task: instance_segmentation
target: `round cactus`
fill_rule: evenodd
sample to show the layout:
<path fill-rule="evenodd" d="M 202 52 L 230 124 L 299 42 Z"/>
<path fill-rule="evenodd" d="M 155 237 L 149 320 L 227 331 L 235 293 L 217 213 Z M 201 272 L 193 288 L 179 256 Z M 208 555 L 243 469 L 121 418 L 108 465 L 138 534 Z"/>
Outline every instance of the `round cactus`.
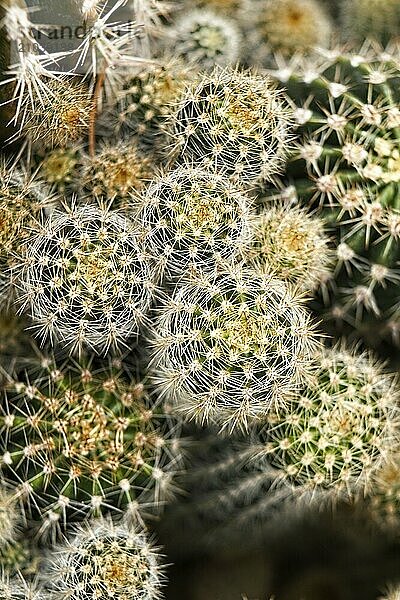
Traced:
<path fill-rule="evenodd" d="M 82 173 L 81 184 L 84 189 L 99 197 L 114 200 L 124 199 L 132 190 L 140 190 L 151 177 L 153 168 L 151 157 L 142 155 L 132 140 L 128 143 L 121 142 L 117 144 L 105 143 L 98 151 L 94 157 L 86 156 L 82 159 Z"/>
<path fill-rule="evenodd" d="M 270 464 L 280 470 L 282 480 L 293 486 L 295 490 L 331 491 L 335 497 L 345 494 L 352 496 L 360 490 L 365 491 L 371 488 L 373 477 L 390 454 L 393 447 L 398 441 L 398 418 L 396 408 L 397 393 L 394 378 L 384 372 L 380 363 L 367 354 L 358 355 L 339 348 L 322 351 L 317 357 L 314 377 L 295 399 L 293 405 L 283 414 L 272 419 L 266 435 L 265 452 Z"/>
<path fill-rule="evenodd" d="M 98 353 L 106 353 L 110 349 L 117 350 L 124 345 L 129 337 L 137 335 L 150 307 L 159 275 L 154 263 L 142 248 L 132 222 L 120 212 L 108 210 L 100 205 L 82 205 L 55 211 L 33 235 L 26 245 L 15 265 L 15 275 L 21 311 L 28 311 L 37 335 L 44 339 L 48 337 L 74 352 L 86 347 Z"/>
<path fill-rule="evenodd" d="M 60 192 L 64 193 L 73 182 L 78 173 L 79 155 L 78 148 L 68 147 L 66 148 L 56 148 L 47 152 L 45 157 L 38 156 L 39 162 L 40 175 L 48 185 Z"/>
<path fill-rule="evenodd" d="M 4 292 L 4 299 L 8 299 L 9 285 L 10 281 L 8 268 L 14 260 L 14 255 L 29 235 L 29 229 L 50 204 L 50 198 L 47 190 L 27 174 L 4 161 L 0 161 L 0 168 L 0 284 Z"/>
<path fill-rule="evenodd" d="M 400 20 L 400 6 L 398 0 L 386 0 L 384 3 L 379 0 L 341 0 L 340 11 L 341 24 L 346 38 L 350 41 L 355 42 L 364 42 L 366 38 L 374 38 L 384 44 L 399 36 Z"/>
<path fill-rule="evenodd" d="M 179 452 L 174 436 L 175 423 L 163 415 L 160 407 L 151 403 L 144 384 L 112 366 L 95 370 L 90 364 L 74 363 L 58 366 L 53 360 L 43 359 L 41 368 L 35 376 L 10 380 L 3 393 L 1 423 L 1 469 L 4 479 L 10 484 L 29 510 L 43 519 L 45 530 L 76 516 L 120 510 L 127 507 L 131 511 L 137 510 L 142 491 L 148 501 L 156 505 L 161 497 L 169 493 L 173 464 L 178 462 Z"/>
<path fill-rule="evenodd" d="M 234 20 L 219 15 L 215 12 L 208 10 L 200 9 L 188 12 L 181 16 L 166 32 L 168 41 L 173 43 L 174 52 L 178 56 L 202 69 L 211 69 L 216 65 L 226 66 L 234 63 L 238 60 L 242 41 L 240 32 Z"/>
<path fill-rule="evenodd" d="M 166 299 L 159 313 L 152 342 L 153 350 L 152 372 L 154 382 L 162 395 L 170 399 L 183 414 L 200 422 L 217 422 L 222 429 L 247 428 L 248 420 L 262 416 L 275 407 L 284 405 L 288 394 L 304 375 L 307 370 L 310 350 L 316 343 L 309 317 L 298 298 L 283 283 L 270 277 L 234 270 L 230 272 L 201 276 L 179 286 L 171 299 Z"/>
<path fill-rule="evenodd" d="M 90 93 L 86 87 L 61 78 L 52 78 L 42 84 L 39 98 L 27 99 L 23 117 L 23 133 L 34 143 L 39 143 L 49 147 L 65 146 L 70 142 L 75 141 L 86 135 L 88 132 L 93 104 Z"/>
<path fill-rule="evenodd" d="M 269 77 L 257 75 L 252 72 L 229 68 L 223 69 L 216 67 L 211 73 L 203 76 L 201 80 L 186 87 L 172 112 L 170 123 L 171 134 L 176 138 L 172 150 L 172 155 L 183 153 L 185 158 L 199 166 L 218 170 L 223 169 L 226 173 L 239 179 L 241 183 L 248 183 L 261 178 L 269 180 L 279 171 L 285 157 L 290 139 L 291 111 L 283 98 L 282 93 L 276 90 Z"/>
<path fill-rule="evenodd" d="M 281 279 L 300 286 L 304 290 L 315 288 L 322 276 L 326 276 L 332 258 L 332 254 L 328 246 L 329 239 L 324 232 L 324 225 L 322 220 L 316 216 L 310 216 L 305 208 L 277 205 L 267 206 L 254 218 L 252 225 L 252 241 L 250 249 L 246 254 L 247 262 L 256 272 L 271 273 Z"/>
<path fill-rule="evenodd" d="M 249 241 L 252 201 L 232 184 L 228 177 L 199 169 L 184 166 L 160 176 L 150 184 L 142 196 L 136 199 L 138 206 L 138 219 L 151 252 L 165 263 L 165 272 L 168 277 L 179 276 L 189 266 L 214 269 L 217 258 L 228 259 L 239 256 Z"/>
<path fill-rule="evenodd" d="M 253 42 L 250 46 L 254 52 L 252 58 L 267 58 L 271 53 L 276 52 L 285 55 L 291 55 L 299 51 L 304 53 L 318 46 L 328 47 L 332 26 L 330 18 L 319 0 L 243 0 L 239 15 L 242 24 L 251 34 Z"/>
<path fill-rule="evenodd" d="M 400 80 L 400 65 L 389 54 L 379 56 L 370 49 L 363 56 L 334 54 L 328 59 L 322 56 L 320 65 L 302 67 L 297 62 L 289 63 L 276 72 L 277 77 L 282 79 L 296 105 L 295 116 L 299 125 L 299 140 L 297 154 L 288 166 L 288 176 L 296 187 L 300 202 L 318 210 L 333 233 L 336 253 L 335 270 L 331 279 L 324 282 L 319 299 L 328 306 L 323 311 L 328 319 L 355 327 L 359 334 L 376 339 L 392 335 L 395 340 L 400 331 L 400 323 L 398 317 L 400 272 L 398 266 L 400 256 L 399 167 L 398 136 L 400 120 L 398 85 Z"/>
<path fill-rule="evenodd" d="M 175 60 L 167 61 L 162 59 L 159 64 L 149 64 L 135 75 L 126 78 L 119 93 L 117 102 L 111 107 L 105 110 L 98 121 L 108 132 L 111 126 L 116 136 L 130 139 L 133 135 L 144 148 L 157 148 L 165 142 L 163 134 L 163 125 L 170 111 L 170 105 L 175 101 L 184 85 L 188 81 L 189 75 L 188 70 Z"/>
<path fill-rule="evenodd" d="M 54 593 L 54 597 L 60 600 L 84 600 L 106 598 L 117 598 L 121 600 L 156 600 L 160 598 L 164 577 L 159 551 L 150 544 L 145 533 L 127 528 L 123 523 L 115 524 L 110 520 L 99 520 L 78 527 L 73 539 L 67 540 L 52 553 L 44 579 L 47 588 Z"/>

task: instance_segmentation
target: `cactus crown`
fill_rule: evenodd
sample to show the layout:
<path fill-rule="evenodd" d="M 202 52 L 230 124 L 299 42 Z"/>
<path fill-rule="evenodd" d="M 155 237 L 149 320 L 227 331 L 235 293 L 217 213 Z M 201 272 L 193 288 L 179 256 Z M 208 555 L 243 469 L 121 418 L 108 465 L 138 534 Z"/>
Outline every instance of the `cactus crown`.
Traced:
<path fill-rule="evenodd" d="M 174 49 L 178 56 L 195 63 L 203 69 L 212 69 L 216 64 L 223 66 L 235 63 L 239 57 L 241 35 L 234 21 L 211 11 L 204 10 L 193 10 L 186 13 L 175 23 L 168 37 L 173 37 Z"/>
<path fill-rule="evenodd" d="M 65 146 L 69 143 L 77 140 L 86 135 L 88 130 L 92 108 L 92 101 L 88 90 L 84 85 L 75 83 L 59 77 L 50 79 L 41 86 L 40 97 L 33 97 L 27 104 L 24 112 L 23 133 L 34 143 L 38 142 L 51 148 Z"/>
<path fill-rule="evenodd" d="M 396 439 L 397 418 L 395 380 L 390 376 L 385 374 L 380 364 L 367 354 L 357 355 L 335 347 L 322 353 L 314 377 L 288 410 L 269 430 L 266 451 L 272 465 L 280 468 L 287 479 L 295 485 L 325 489 L 331 488 L 334 493 L 344 492 L 353 493 L 358 489 L 371 486 L 372 477 L 387 457 Z"/>
<path fill-rule="evenodd" d="M 97 196 L 112 199 L 125 197 L 133 190 L 140 190 L 145 184 L 146 180 L 150 179 L 152 174 L 152 162 L 150 157 L 142 154 L 131 140 L 129 143 L 121 142 L 117 144 L 104 143 L 94 157 L 85 156 L 82 167 L 82 185 L 85 189 Z"/>
<path fill-rule="evenodd" d="M 145 534 L 126 527 L 123 523 L 115 524 L 110 520 L 99 520 L 78 527 L 74 537 L 58 547 L 50 560 L 47 575 L 49 589 L 55 592 L 60 599 L 87 600 L 115 597 L 121 600 L 156 600 L 161 598 L 161 586 L 163 582 L 163 572 L 160 562 L 159 552 L 149 542 Z"/>
<path fill-rule="evenodd" d="M 154 263 L 144 251 L 138 239 L 133 223 L 120 212 L 110 210 L 100 205 L 83 205 L 54 211 L 51 216 L 31 238 L 15 267 L 18 281 L 21 310 L 28 308 L 36 330 L 44 339 L 49 336 L 74 352 L 86 346 L 99 353 L 106 353 L 110 347 L 114 350 L 120 348 L 128 337 L 137 335 L 149 309 L 158 276 Z"/>
<path fill-rule="evenodd" d="M 152 253 L 160 257 L 164 256 L 168 274 L 181 274 L 191 263 L 198 267 L 214 269 L 216 257 L 227 259 L 239 255 L 248 243 L 252 200 L 235 187 L 224 174 L 218 174 L 186 166 L 182 166 L 159 177 L 149 185 L 142 197 L 137 199 L 139 210 L 138 217 Z"/>
<path fill-rule="evenodd" d="M 305 208 L 297 207 L 290 207 L 282 206 L 277 203 L 274 207 L 268 206 L 255 217 L 252 226 L 252 244 L 247 254 L 248 263 L 257 271 L 274 273 L 275 276 L 291 283 L 297 283 L 301 288 L 312 289 L 317 285 L 322 275 L 326 273 L 332 258 L 328 245 L 328 238 L 324 232 L 324 222 L 316 216 L 310 216 Z"/>
<path fill-rule="evenodd" d="M 224 169 L 231 176 L 239 177 L 242 182 L 249 182 L 260 178 L 271 179 L 279 170 L 285 156 L 290 138 L 291 112 L 282 95 L 271 82 L 268 77 L 256 75 L 250 71 L 229 68 L 223 69 L 216 67 L 211 73 L 203 76 L 201 80 L 188 86 L 177 103 L 170 120 L 171 132 L 176 141 L 172 150 L 174 154 L 181 150 L 187 159 L 208 168 Z"/>
<path fill-rule="evenodd" d="M 203 276 L 191 283 L 186 283 L 177 289 L 172 299 L 166 301 L 160 312 L 154 335 L 153 377 L 162 394 L 166 394 L 184 414 L 201 422 L 216 421 L 223 428 L 246 428 L 248 420 L 266 412 L 276 405 L 283 406 L 287 393 L 304 374 L 308 363 L 308 352 L 315 344 L 312 326 L 298 299 L 283 283 L 266 276 L 256 276 L 250 273 L 232 271 L 215 275 Z"/>
<path fill-rule="evenodd" d="M 244 0 L 239 14 L 244 25 L 251 30 L 258 43 L 262 43 L 266 46 L 265 51 L 266 56 L 268 50 L 286 55 L 291 55 L 297 51 L 307 52 L 317 46 L 325 47 L 328 43 L 332 27 L 330 20 L 320 2 L 316 0 Z"/>

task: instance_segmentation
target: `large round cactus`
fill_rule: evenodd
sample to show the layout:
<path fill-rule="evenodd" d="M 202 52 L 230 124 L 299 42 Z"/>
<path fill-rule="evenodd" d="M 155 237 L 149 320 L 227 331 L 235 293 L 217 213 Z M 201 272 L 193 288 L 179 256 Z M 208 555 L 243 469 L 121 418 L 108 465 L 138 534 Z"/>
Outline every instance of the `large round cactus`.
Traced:
<path fill-rule="evenodd" d="M 295 111 L 299 127 L 298 150 L 288 169 L 288 176 L 294 183 L 301 203 L 320 210 L 335 234 L 336 266 L 331 278 L 322 282 L 320 299 L 324 301 L 327 317 L 355 326 L 360 334 L 379 337 L 390 333 L 398 338 L 400 327 L 398 312 L 400 297 L 399 289 L 400 229 L 400 155 L 399 151 L 400 121 L 399 97 L 400 63 L 393 56 L 370 49 L 361 56 L 331 54 L 328 58 L 322 57 L 319 63 L 303 66 L 293 62 L 279 68 L 275 74 L 284 84 L 297 107 Z"/>

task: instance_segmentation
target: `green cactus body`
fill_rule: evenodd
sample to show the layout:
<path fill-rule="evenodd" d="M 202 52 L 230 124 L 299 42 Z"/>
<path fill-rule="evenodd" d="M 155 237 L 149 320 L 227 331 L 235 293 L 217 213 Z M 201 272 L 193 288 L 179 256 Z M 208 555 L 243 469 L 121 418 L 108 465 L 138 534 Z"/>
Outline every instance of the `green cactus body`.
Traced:
<path fill-rule="evenodd" d="M 391 447 L 396 443 L 397 418 L 395 404 L 396 393 L 393 378 L 383 372 L 381 366 L 368 355 L 355 355 L 340 349 L 324 350 L 317 360 L 319 365 L 314 375 L 314 379 L 295 400 L 294 405 L 272 423 L 266 436 L 266 453 L 272 466 L 282 470 L 283 476 L 296 487 L 332 490 L 339 497 L 342 491 L 354 495 L 359 489 L 364 490 L 371 488 L 373 476 L 390 454 Z"/>
<path fill-rule="evenodd" d="M 77 514 L 97 514 L 109 510 L 134 509 L 139 493 L 151 488 L 149 499 L 155 503 L 167 488 L 169 465 L 172 460 L 174 437 L 169 419 L 163 417 L 161 408 L 152 407 L 143 384 L 136 382 L 110 367 L 99 371 L 91 371 L 89 366 L 70 364 L 59 368 L 45 358 L 41 369 L 33 379 L 26 378 L 9 382 L 3 395 L 3 406 L 1 418 L 2 448 L 1 468 L 3 476 L 14 488 L 15 492 L 32 512 L 40 515 L 49 526 Z"/>
<path fill-rule="evenodd" d="M 399 287 L 400 277 L 400 156 L 399 152 L 400 120 L 399 99 L 400 67 L 395 58 L 387 53 L 378 54 L 370 49 L 361 56 L 332 53 L 328 58 L 322 57 L 320 63 L 304 66 L 292 62 L 274 72 L 283 82 L 297 107 L 295 114 L 299 127 L 299 140 L 296 154 L 289 164 L 287 174 L 296 187 L 301 204 L 317 209 L 333 232 L 337 259 L 333 275 L 322 282 L 319 298 L 326 306 L 326 317 L 355 327 L 361 335 L 376 337 L 391 335 L 399 339 L 400 323 L 397 315 L 400 301 Z"/>

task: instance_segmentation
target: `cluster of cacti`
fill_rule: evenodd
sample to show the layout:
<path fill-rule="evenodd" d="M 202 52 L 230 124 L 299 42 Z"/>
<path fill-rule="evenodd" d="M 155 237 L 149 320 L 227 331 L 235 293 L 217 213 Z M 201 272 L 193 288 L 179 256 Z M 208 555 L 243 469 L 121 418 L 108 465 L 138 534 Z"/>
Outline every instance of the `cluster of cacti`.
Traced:
<path fill-rule="evenodd" d="M 400 456 L 399 382 L 380 358 L 346 340 L 326 341 L 317 321 L 326 315 L 366 341 L 400 337 L 400 210 L 399 195 L 400 64 L 394 39 L 398 7 L 389 2 L 376 18 L 376 3 L 341 2 L 343 33 L 354 44 L 367 28 L 373 38 L 392 40 L 391 49 L 368 44 L 345 51 L 331 45 L 340 28 L 321 0 L 200 0 L 175 4 L 156 0 L 72 0 L 69 7 L 82 31 L 74 47 L 52 47 L 48 26 L 34 16 L 44 8 L 1 0 L 0 37 L 8 48 L 0 76 L 0 93 L 8 134 L 0 166 L 0 596 L 8 600 L 159 600 L 166 578 L 161 551 L 153 545 L 149 517 L 162 520 L 161 509 L 182 488 L 187 497 L 171 507 L 172 523 L 184 524 L 192 546 L 201 545 L 200 529 L 213 530 L 212 542 L 234 538 L 239 525 L 256 539 L 263 524 L 303 510 L 362 503 L 383 529 L 400 523 Z M 182 461 L 183 449 L 197 438 L 209 455 L 204 465 Z"/>

